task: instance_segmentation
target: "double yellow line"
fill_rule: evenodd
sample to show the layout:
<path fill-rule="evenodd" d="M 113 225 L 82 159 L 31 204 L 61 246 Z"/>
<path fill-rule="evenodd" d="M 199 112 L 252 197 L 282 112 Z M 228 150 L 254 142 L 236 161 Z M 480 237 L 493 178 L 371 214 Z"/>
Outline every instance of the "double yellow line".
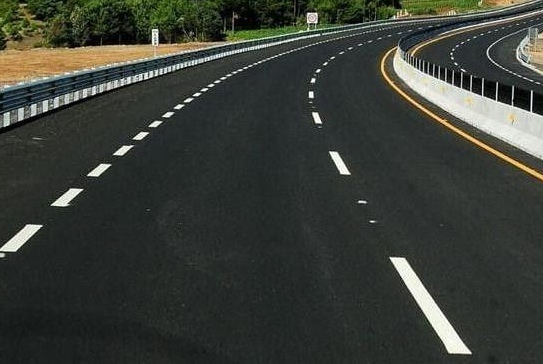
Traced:
<path fill-rule="evenodd" d="M 421 104 L 410 96 L 396 85 L 387 72 L 386 67 L 387 60 L 396 49 L 396 47 L 394 47 L 385 54 L 381 60 L 380 67 L 381 73 L 387 83 L 401 96 L 414 106 L 432 119 L 458 135 L 479 147 L 489 153 L 510 164 L 537 179 L 543 182 L 543 174 L 531 168 L 511 157 L 503 153 L 474 137 L 451 124 L 448 120 L 439 116 Z"/>

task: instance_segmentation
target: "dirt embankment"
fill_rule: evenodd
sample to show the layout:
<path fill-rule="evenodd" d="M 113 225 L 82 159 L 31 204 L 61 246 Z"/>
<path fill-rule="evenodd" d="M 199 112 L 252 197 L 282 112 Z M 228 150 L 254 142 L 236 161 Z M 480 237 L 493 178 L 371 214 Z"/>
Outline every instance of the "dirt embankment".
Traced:
<path fill-rule="evenodd" d="M 7 85 L 23 81 L 60 74 L 68 72 L 110 64 L 152 57 L 154 53 L 153 47 L 149 45 L 140 45 L 124 46 L 85 47 L 69 49 L 65 48 L 55 49 L 39 48 L 27 50 L 9 50 L 0 52 L 0 86 Z M 222 43 L 185 43 L 181 44 L 168 44 L 160 45 L 157 49 L 157 55 L 163 55 L 213 46 Z"/>
<path fill-rule="evenodd" d="M 26 49 L 18 50 L 12 45 L 10 50 L 0 51 L 0 87 L 23 81 L 60 74 L 73 71 L 115 63 L 152 57 L 154 50 L 150 45 L 114 46 L 51 49 L 46 48 Z M 157 52 L 158 56 L 207 47 L 220 43 L 184 43 L 183 44 L 159 45 Z M 498 6 L 505 6 L 525 2 L 529 0 L 483 0 L 485 5 Z M 535 58 L 540 59 L 539 53 Z"/>

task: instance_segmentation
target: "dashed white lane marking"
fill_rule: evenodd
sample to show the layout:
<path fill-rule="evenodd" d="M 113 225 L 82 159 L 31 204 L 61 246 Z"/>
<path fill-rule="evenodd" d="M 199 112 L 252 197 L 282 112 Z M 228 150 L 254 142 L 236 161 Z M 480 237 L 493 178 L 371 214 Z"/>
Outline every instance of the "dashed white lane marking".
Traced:
<path fill-rule="evenodd" d="M 345 54 L 345 51 L 341 51 L 340 53 L 339 51 L 339 55 L 341 55 Z"/>
<path fill-rule="evenodd" d="M 186 104 L 187 104 L 193 101 L 195 99 L 188 97 L 190 98 L 186 98 L 183 102 Z"/>
<path fill-rule="evenodd" d="M 210 89 L 206 87 L 207 88 L 203 88 L 199 91 L 203 93 L 204 93 L 208 91 Z"/>
<path fill-rule="evenodd" d="M 330 60 L 333 60 L 337 57 L 333 56 L 332 56 L 331 55 Z"/>
<path fill-rule="evenodd" d="M 209 88 L 211 88 L 215 86 L 215 85 L 216 84 L 212 83 L 206 86 Z"/>
<path fill-rule="evenodd" d="M 318 112 L 312 112 L 312 116 L 315 124 L 320 125 L 322 125 L 322 121 Z"/>
<path fill-rule="evenodd" d="M 389 257 L 392 263 L 398 272 L 408 289 L 445 346 L 448 354 L 456 354 L 471 355 L 471 352 L 463 342 L 457 333 L 424 286 L 406 259 L 398 257 Z"/>
<path fill-rule="evenodd" d="M 366 200 L 358 200 L 357 203 L 360 204 L 364 205 L 368 204 L 368 201 Z"/>
<path fill-rule="evenodd" d="M 114 153 L 112 154 L 115 156 L 119 156 L 121 157 L 125 155 L 133 148 L 133 145 L 125 145 L 121 147 Z"/>
<path fill-rule="evenodd" d="M 228 78 L 224 76 L 224 77 L 219 78 L 221 79 L 219 80 L 224 81 Z"/>
<path fill-rule="evenodd" d="M 321 72 L 321 69 L 318 69 L 314 72 L 317 74 Z"/>
<path fill-rule="evenodd" d="M 310 99 L 314 99 L 314 91 L 309 91 L 308 94 L 308 98 Z"/>
<path fill-rule="evenodd" d="M 140 141 L 142 140 L 149 135 L 149 132 L 139 132 L 137 135 L 132 138 L 132 139 L 136 141 Z"/>
<path fill-rule="evenodd" d="M 198 92 L 196 94 L 195 92 L 192 96 L 196 98 L 202 95 L 202 93 Z"/>
<path fill-rule="evenodd" d="M 328 65 L 328 62 L 325 62 L 321 65 L 326 66 Z"/>
<path fill-rule="evenodd" d="M 311 78 L 310 82 L 311 84 L 315 84 L 316 82 L 316 78 Z"/>
<path fill-rule="evenodd" d="M 151 124 L 150 123 L 148 127 L 151 128 L 155 128 L 159 127 L 162 123 L 162 121 L 156 120 L 157 121 L 153 121 Z"/>
<path fill-rule="evenodd" d="M 180 110 L 186 106 L 182 104 L 179 104 L 175 106 L 174 109 L 176 110 Z"/>
<path fill-rule="evenodd" d="M 101 164 L 97 166 L 97 167 L 87 174 L 87 177 L 94 177 L 96 178 L 101 176 L 105 171 L 111 167 L 111 164 Z"/>
<path fill-rule="evenodd" d="M 176 113 L 169 111 L 171 112 L 167 112 L 161 116 L 164 118 L 170 118 Z"/>
<path fill-rule="evenodd" d="M 53 207 L 66 207 L 70 206 L 70 202 L 78 195 L 83 191 L 83 189 L 77 188 L 71 188 L 66 192 L 65 193 L 50 205 Z"/>
<path fill-rule="evenodd" d="M 342 175 L 351 175 L 351 174 L 338 152 L 334 151 L 329 151 L 329 154 L 333 161 L 341 176 Z"/>
<path fill-rule="evenodd" d="M 7 242 L 0 248 L 0 252 L 7 253 L 14 253 L 18 251 L 27 241 L 43 227 L 43 225 L 32 224 L 28 224 L 24 227 Z"/>

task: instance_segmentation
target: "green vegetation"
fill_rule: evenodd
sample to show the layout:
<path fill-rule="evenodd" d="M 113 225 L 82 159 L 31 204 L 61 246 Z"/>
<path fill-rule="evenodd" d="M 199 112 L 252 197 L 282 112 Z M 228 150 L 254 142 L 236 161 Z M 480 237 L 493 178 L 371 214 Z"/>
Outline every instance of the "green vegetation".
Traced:
<path fill-rule="evenodd" d="M 402 8 L 407 10 L 411 15 L 436 14 L 440 14 L 452 10 L 459 12 L 476 9 L 478 8 L 479 0 L 401 0 Z"/>
<path fill-rule="evenodd" d="M 1 50 L 5 49 L 7 41 L 6 35 L 2 29 L 0 29 L 0 50 Z"/>
<path fill-rule="evenodd" d="M 149 43 L 150 39 L 150 29 L 160 28 L 161 42 L 197 41 L 220 40 L 224 38 L 234 22 L 235 32 L 231 39 L 244 39 L 249 36 L 270 36 L 292 30 L 305 29 L 305 13 L 311 11 L 319 12 L 321 23 L 334 24 L 343 24 L 356 23 L 390 17 L 399 6 L 399 0 L 0 0 L 0 26 L 10 40 L 18 40 L 34 32 L 44 32 L 44 43 L 53 46 L 78 46 L 91 45 Z M 237 33 L 247 30 L 259 30 L 255 33 Z"/>
<path fill-rule="evenodd" d="M 245 30 L 237 31 L 233 33 L 230 31 L 227 36 L 227 41 L 237 41 L 244 40 L 257 39 L 288 34 L 299 32 L 301 32 L 307 29 L 307 26 L 285 26 L 287 27 L 274 28 L 270 28 L 250 30 Z M 319 28 L 323 28 L 322 24 Z"/>

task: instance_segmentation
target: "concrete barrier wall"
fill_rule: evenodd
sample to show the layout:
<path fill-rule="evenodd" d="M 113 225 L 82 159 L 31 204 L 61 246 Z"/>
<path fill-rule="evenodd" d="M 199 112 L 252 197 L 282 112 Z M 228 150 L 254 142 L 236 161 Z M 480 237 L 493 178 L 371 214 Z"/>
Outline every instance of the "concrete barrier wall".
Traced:
<path fill-rule="evenodd" d="M 426 99 L 458 118 L 481 130 L 506 142 L 538 158 L 543 159 L 543 116 L 478 95 L 452 85 L 423 73 L 405 62 L 397 51 L 394 60 L 394 69 L 398 76 L 412 89 Z"/>

